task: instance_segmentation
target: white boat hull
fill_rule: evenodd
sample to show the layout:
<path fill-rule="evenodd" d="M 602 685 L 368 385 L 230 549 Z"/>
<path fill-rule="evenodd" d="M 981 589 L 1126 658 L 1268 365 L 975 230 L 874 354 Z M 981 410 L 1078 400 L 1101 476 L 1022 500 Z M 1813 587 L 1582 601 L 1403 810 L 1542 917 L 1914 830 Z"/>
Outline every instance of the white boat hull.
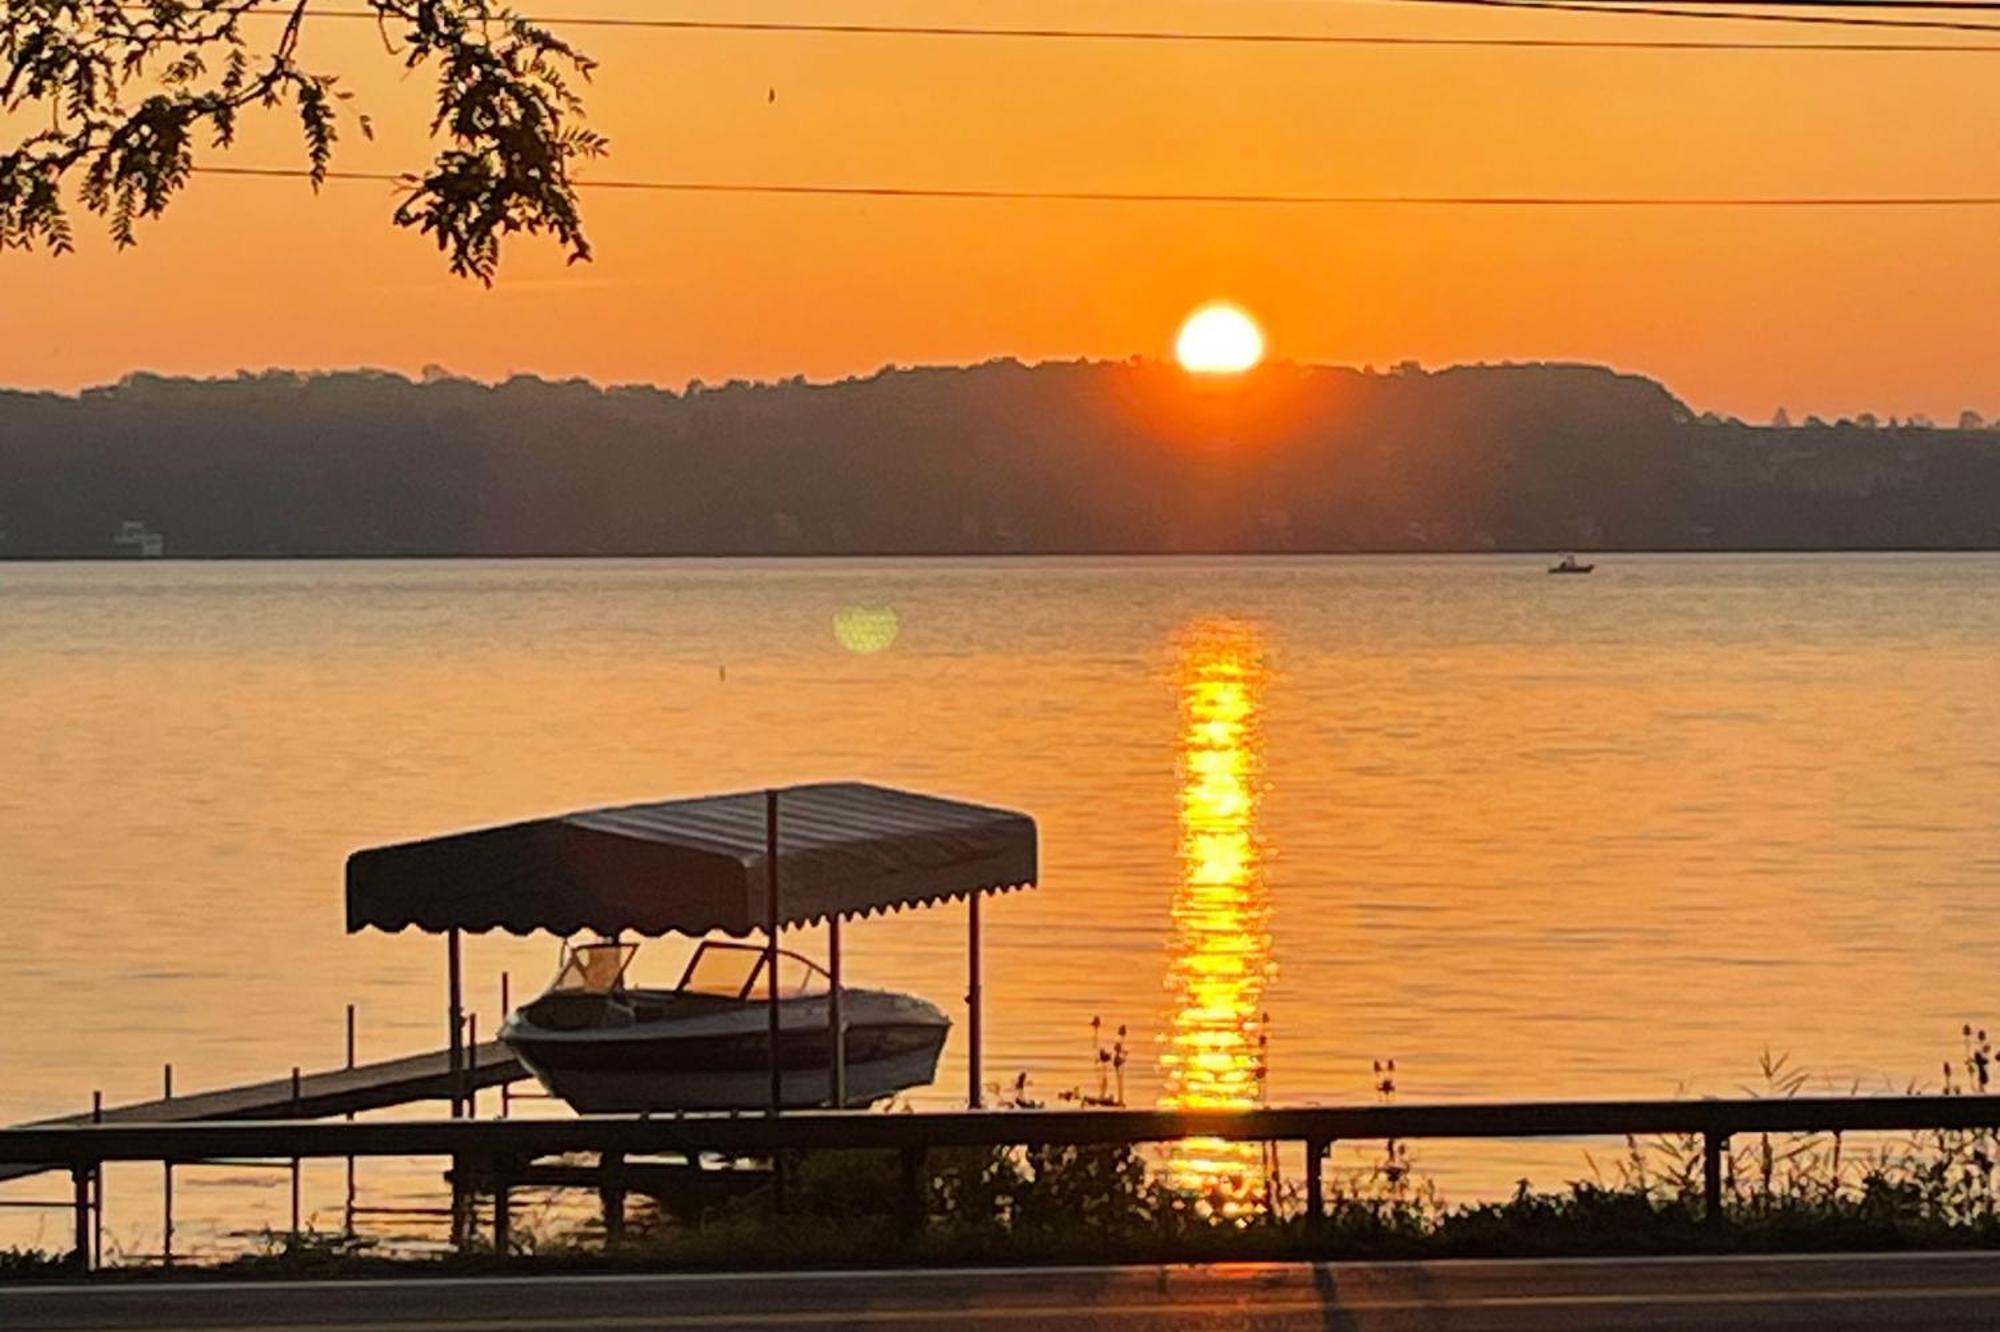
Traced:
<path fill-rule="evenodd" d="M 718 1112 L 761 1109 L 769 1105 L 770 1081 L 768 1070 L 717 1072 L 658 1070 L 608 1070 L 570 1069 L 551 1073 L 536 1069 L 537 1076 L 548 1090 L 582 1113 L 640 1113 L 650 1111 Z M 863 1108 L 909 1088 L 934 1082 L 942 1035 L 936 1048 L 848 1066 L 845 1108 Z M 783 1109 L 827 1108 L 833 1106 L 831 1068 L 781 1071 Z"/>
<path fill-rule="evenodd" d="M 769 1011 L 762 1003 L 750 1002 L 690 1017 L 561 1031 L 537 1026 L 521 1011 L 511 1016 L 500 1036 L 551 1093 L 583 1113 L 702 1112 L 764 1109 L 771 1093 Z M 847 1026 L 846 1107 L 866 1106 L 903 1090 L 932 1083 L 950 1023 L 937 1007 L 912 996 L 878 991 L 845 991 L 843 1008 Z M 825 995 L 780 1001 L 780 1104 L 787 1109 L 833 1105 L 832 1041 Z"/>

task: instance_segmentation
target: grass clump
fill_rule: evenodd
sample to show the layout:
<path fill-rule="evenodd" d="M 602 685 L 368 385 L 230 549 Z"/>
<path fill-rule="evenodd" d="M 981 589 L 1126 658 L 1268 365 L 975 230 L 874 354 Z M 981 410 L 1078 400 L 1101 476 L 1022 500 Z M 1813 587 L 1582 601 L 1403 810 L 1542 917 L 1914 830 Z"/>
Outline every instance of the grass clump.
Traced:
<path fill-rule="evenodd" d="M 25 1279 L 59 1275 L 72 1269 L 71 1255 L 52 1253 L 38 1248 L 22 1247 L 0 1248 L 0 1280 Z"/>

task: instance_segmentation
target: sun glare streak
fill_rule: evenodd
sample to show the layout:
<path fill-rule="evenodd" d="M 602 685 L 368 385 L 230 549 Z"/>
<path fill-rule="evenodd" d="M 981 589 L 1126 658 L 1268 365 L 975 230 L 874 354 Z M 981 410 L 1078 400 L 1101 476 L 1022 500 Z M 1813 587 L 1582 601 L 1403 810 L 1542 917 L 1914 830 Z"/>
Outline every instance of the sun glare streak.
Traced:
<path fill-rule="evenodd" d="M 1263 875 L 1258 823 L 1262 751 L 1260 724 L 1264 672 L 1259 644 L 1251 628 L 1231 622 L 1196 623 L 1185 638 L 1177 682 L 1180 696 L 1179 777 L 1180 879 L 1172 906 L 1173 936 L 1168 976 L 1171 1010 L 1161 1056 L 1163 1108 L 1252 1108 L 1265 1100 L 1265 986 L 1273 973 L 1268 899 Z M 1173 1185 L 1199 1195 L 1224 1217 L 1246 1217 L 1267 1205 L 1269 1171 L 1261 1145 L 1197 1139 L 1176 1144 L 1167 1169 Z"/>

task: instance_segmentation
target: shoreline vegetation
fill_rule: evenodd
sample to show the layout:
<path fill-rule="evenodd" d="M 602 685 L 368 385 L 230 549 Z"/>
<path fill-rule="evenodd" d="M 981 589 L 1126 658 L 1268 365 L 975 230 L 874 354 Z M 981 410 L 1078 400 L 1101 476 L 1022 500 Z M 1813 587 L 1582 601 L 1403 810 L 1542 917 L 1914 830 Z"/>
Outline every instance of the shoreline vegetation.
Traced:
<path fill-rule="evenodd" d="M 165 555 L 145 562 L 214 565 L 277 563 L 291 564 L 604 562 L 610 564 L 654 561 L 683 563 L 762 564 L 837 562 L 1020 562 L 1080 560 L 1107 561 L 1354 560 L 1442 559 L 1547 560 L 1556 547 L 1434 548 L 1415 550 L 1387 548 L 1271 551 L 1223 549 L 1195 552 L 1130 550 L 911 551 L 892 554 L 833 551 L 730 553 L 621 554 L 598 552 L 561 552 L 491 555 L 462 554 L 260 555 Z M 1982 556 L 2000 553 L 2000 537 L 1990 546 L 1775 546 L 1731 548 L 1585 547 L 1592 555 L 1624 557 L 1806 557 Z M 130 554 L 53 555 L 0 555 L 0 565 L 111 565 L 135 562 Z"/>
<path fill-rule="evenodd" d="M 523 1207 L 508 1255 L 496 1254 L 482 1237 L 449 1254 L 396 1254 L 363 1237 L 324 1232 L 266 1233 L 254 1253 L 179 1267 L 109 1266 L 89 1280 L 337 1277 L 688 1271 L 830 1270 L 880 1267 L 1530 1258 L 2000 1248 L 2000 1129 L 1874 1135 L 1864 1143 L 1833 1133 L 1745 1135 L 1727 1153 L 1722 1218 L 1703 1212 L 1702 1141 L 1697 1137 L 1633 1138 L 1608 1162 L 1585 1155 L 1582 1175 L 1552 1189 L 1523 1180 L 1505 1200 L 1446 1202 L 1405 1143 L 1384 1142 L 1366 1164 L 1326 1171 L 1326 1212 L 1316 1225 L 1305 1213 L 1302 1184 L 1275 1171 L 1247 1192 L 1244 1179 L 1218 1177 L 1201 1189 L 1173 1185 L 1157 1152 L 1122 1146 L 938 1149 L 927 1159 L 922 1217 L 899 1213 L 898 1160 L 894 1152 L 832 1151 L 786 1156 L 783 1210 L 767 1184 L 716 1205 L 683 1210 L 642 1202 L 615 1244 L 594 1223 L 552 1222 Z M 1995 1054 L 1986 1033 L 1967 1027 L 1962 1056 L 1945 1064 L 1939 1095 L 1989 1092 Z M 42 1280 L 72 1275 L 66 1254 L 42 1250 L 0 1250 L 0 1280 Z M 1767 1056 L 1761 1068 L 1762 1094 L 1787 1098 L 1809 1090 L 1809 1076 Z M 1023 1078 L 1000 1108 L 1032 1108 Z"/>
<path fill-rule="evenodd" d="M 2000 430 L 1970 410 L 1954 426 L 1868 416 L 1755 425 L 1694 410 L 1653 380 L 1597 366 L 1547 363 L 1371 370 L 1275 363 L 1213 383 L 1157 361 L 1023 363 L 999 359 L 974 366 L 894 367 L 858 379 L 661 387 L 518 378 L 487 385 L 432 368 L 417 380 L 376 370 L 318 374 L 270 371 L 202 381 L 141 374 L 73 396 L 0 390 L 0 559 L 765 556 L 1267 554 L 2000 549 Z"/>

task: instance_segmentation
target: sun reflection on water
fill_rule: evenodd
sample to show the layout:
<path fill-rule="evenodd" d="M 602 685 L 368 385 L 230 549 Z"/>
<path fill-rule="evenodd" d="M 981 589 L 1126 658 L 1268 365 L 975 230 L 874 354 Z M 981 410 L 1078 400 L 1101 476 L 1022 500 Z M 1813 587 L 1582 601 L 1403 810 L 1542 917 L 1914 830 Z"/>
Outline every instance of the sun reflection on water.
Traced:
<path fill-rule="evenodd" d="M 1168 980 L 1172 1006 L 1161 1055 L 1163 1108 L 1250 1108 L 1265 1098 L 1265 986 L 1273 974 L 1268 898 L 1263 871 L 1258 819 L 1262 779 L 1261 708 L 1266 673 L 1256 631 L 1233 621 L 1200 621 L 1184 633 L 1176 681 L 1181 705 L 1178 747 L 1180 877 L 1172 907 L 1173 930 Z M 1264 1206 L 1270 1173 L 1261 1145 L 1195 1138 L 1175 1145 L 1168 1173 L 1174 1185 L 1202 1195 L 1225 1216 L 1247 1216 Z"/>

